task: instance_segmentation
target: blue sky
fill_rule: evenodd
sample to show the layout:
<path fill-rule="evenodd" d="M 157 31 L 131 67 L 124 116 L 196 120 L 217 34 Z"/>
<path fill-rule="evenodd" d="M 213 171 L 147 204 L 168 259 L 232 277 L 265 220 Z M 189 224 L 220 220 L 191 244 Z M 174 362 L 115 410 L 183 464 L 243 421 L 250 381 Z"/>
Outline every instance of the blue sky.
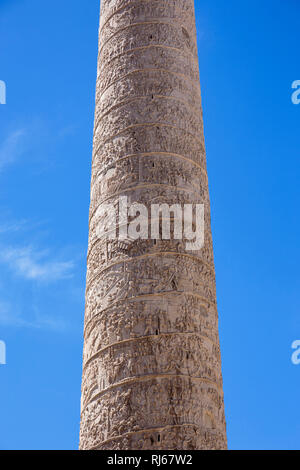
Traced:
<path fill-rule="evenodd" d="M 7 84 L 7 105 L 0 105 L 0 340 L 5 341 L 7 349 L 7 364 L 0 367 L 0 449 L 76 449 L 78 444 L 83 320 L 90 174 L 99 10 L 98 0 L 51 0 L 0 0 L 0 78 Z M 299 400 L 300 368 L 291 363 L 292 341 L 300 339 L 299 294 L 299 247 L 300 105 L 291 104 L 292 82 L 300 79 L 299 55 L 300 23 L 300 5 L 298 0 L 229 0 L 196 0 L 199 55 L 212 212 L 226 411 L 229 445 L 233 449 L 300 449 L 300 413 Z"/>

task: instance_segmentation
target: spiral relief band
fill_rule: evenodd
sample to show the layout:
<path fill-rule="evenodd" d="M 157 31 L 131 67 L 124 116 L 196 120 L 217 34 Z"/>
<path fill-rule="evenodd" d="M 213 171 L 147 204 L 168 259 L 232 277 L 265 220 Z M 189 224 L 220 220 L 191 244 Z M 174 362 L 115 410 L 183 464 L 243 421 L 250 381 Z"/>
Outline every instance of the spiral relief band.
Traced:
<path fill-rule="evenodd" d="M 81 450 L 122 450 L 223 449 L 227 447 L 212 240 L 210 224 L 210 210 L 197 53 L 194 0 L 101 0 L 101 10 L 90 210 L 84 340 L 80 445 Z M 147 235 L 148 224 L 141 237 L 143 223 L 150 221 L 154 205 L 158 210 L 160 229 Z M 200 228 L 200 214 L 203 214 L 203 243 L 191 246 L 191 235 L 197 238 Z M 169 213 L 170 238 L 163 224 Z M 119 209 L 126 199 L 126 217 Z M 189 223 L 190 231 L 185 230 Z"/>

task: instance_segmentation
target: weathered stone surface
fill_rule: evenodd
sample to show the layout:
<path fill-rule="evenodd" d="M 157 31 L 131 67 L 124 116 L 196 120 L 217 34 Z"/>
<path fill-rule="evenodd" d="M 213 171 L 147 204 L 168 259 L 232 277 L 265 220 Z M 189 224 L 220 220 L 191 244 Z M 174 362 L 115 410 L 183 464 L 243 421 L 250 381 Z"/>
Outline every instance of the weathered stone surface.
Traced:
<path fill-rule="evenodd" d="M 168 0 L 164 2 L 160 0 L 114 0 L 108 1 L 102 0 L 101 4 L 100 27 L 100 31 L 103 36 L 105 28 L 109 36 L 116 32 L 120 29 L 137 22 L 155 20 L 169 22 L 173 24 L 181 24 L 188 28 L 192 28 L 193 33 L 192 37 L 195 41 L 195 23 L 190 21 L 194 15 L 192 2 L 184 0 Z"/>
<path fill-rule="evenodd" d="M 114 83 L 103 93 L 97 111 L 100 115 L 99 119 L 113 107 L 117 107 L 128 101 L 132 102 L 133 100 L 142 97 L 151 96 L 163 97 L 180 101 L 187 103 L 195 113 L 199 113 L 199 109 L 201 109 L 201 100 L 199 92 L 192 82 L 188 80 L 182 75 L 171 74 L 167 71 L 163 70 L 150 69 L 138 71 L 134 74 L 129 75 Z M 97 86 L 96 96 L 97 101 L 101 94 L 101 89 Z"/>
<path fill-rule="evenodd" d="M 212 238 L 210 224 L 210 206 L 207 176 L 193 0 L 101 0 L 101 10 L 90 210 L 83 362 L 82 403 L 80 449 L 118 450 L 151 449 L 225 449 L 227 445 L 224 410 Z M 103 207 L 108 204 L 117 209 L 119 198 L 126 196 L 129 204 L 142 203 L 150 212 L 151 204 L 204 204 L 204 246 L 195 250 L 187 250 L 185 238 L 160 240 L 144 239 L 110 240 L 99 235 L 99 227 L 104 229 L 111 220 L 104 217 Z"/>
<path fill-rule="evenodd" d="M 158 0 L 137 0 L 132 2 L 121 2 L 114 4 L 114 11 L 111 5 L 105 12 L 105 9 L 107 5 L 103 4 L 100 25 L 103 39 L 107 38 L 111 36 L 122 28 L 127 27 L 138 22 L 163 21 L 172 24 L 177 24 L 179 23 L 186 27 L 191 27 L 191 19 L 193 12 L 191 3 L 185 0 L 177 1 L 167 1 L 162 4 L 162 2 Z M 195 25 L 193 25 L 193 34 L 190 39 L 195 40 Z"/>
<path fill-rule="evenodd" d="M 186 131 L 161 124 L 150 124 L 148 125 L 127 129 L 115 135 L 104 143 L 100 140 L 99 135 L 95 135 L 94 140 L 93 174 L 100 170 L 104 171 L 113 166 L 116 161 L 126 156 L 157 153 L 162 153 L 167 157 L 183 157 L 196 163 L 205 168 L 204 138 L 200 135 L 194 136 L 189 135 Z M 172 166 L 170 163 L 170 170 Z"/>
<path fill-rule="evenodd" d="M 122 300 L 117 300 L 106 308 L 100 304 L 90 310 L 87 307 L 85 330 L 84 363 L 99 350 L 115 343 L 142 337 L 183 333 L 189 334 L 196 333 L 203 337 L 208 337 L 214 344 L 218 344 L 217 323 L 217 311 L 215 303 L 210 304 L 205 299 L 187 292 L 183 294 L 173 290 L 163 293 L 138 297 Z"/>
<path fill-rule="evenodd" d="M 115 84 L 119 79 L 123 79 L 137 74 L 138 78 L 142 73 L 147 74 L 149 70 L 160 72 L 164 71 L 171 75 L 178 76 L 193 83 L 197 96 L 199 93 L 199 85 L 197 81 L 199 78 L 199 73 L 197 61 L 190 55 L 180 54 L 180 51 L 156 45 L 149 47 L 145 47 L 135 50 L 129 50 L 124 54 L 113 57 L 106 63 L 98 65 L 98 78 L 103 77 L 97 85 L 98 98 L 101 98 L 102 94 Z"/>
<path fill-rule="evenodd" d="M 136 186 L 141 185 L 165 185 L 182 188 L 191 191 L 195 191 L 195 197 L 199 199 L 208 198 L 207 193 L 207 179 L 205 170 L 193 162 L 181 157 L 171 156 L 166 156 L 158 153 L 154 153 L 146 156 L 141 155 L 137 156 L 125 157 L 116 161 L 115 163 L 106 168 L 99 167 L 98 171 L 95 169 L 91 186 L 91 200 L 97 205 L 108 198 L 112 197 L 121 191 L 132 189 Z M 172 162 L 172 165 L 170 169 L 170 157 Z"/>
<path fill-rule="evenodd" d="M 86 385 L 82 394 L 82 402 L 84 407 L 99 394 L 112 386 L 130 379 L 161 375 L 182 376 L 187 377 L 191 376 L 213 382 L 221 389 L 222 384 L 219 347 L 210 340 L 197 334 L 160 334 L 160 335 L 137 338 L 123 342 L 117 342 L 105 348 L 95 351 L 86 363 L 83 374 L 83 380 Z M 196 351 L 201 351 L 201 358 L 196 355 Z"/>
<path fill-rule="evenodd" d="M 96 111 L 95 130 L 95 135 L 99 135 L 99 144 L 104 143 L 116 134 L 125 130 L 130 127 L 136 127 L 137 131 L 140 125 L 158 124 L 162 123 L 166 126 L 178 128 L 186 132 L 186 134 L 196 137 L 198 132 L 202 131 L 202 117 L 195 115 L 195 111 L 185 104 L 186 103 L 159 97 L 151 97 L 141 97 L 138 101 L 126 103 L 120 107 L 112 109 L 110 113 L 106 114 L 99 120 Z"/>
<path fill-rule="evenodd" d="M 224 450 L 227 445 L 226 439 L 223 431 L 205 430 L 193 425 L 179 425 L 177 426 L 170 426 L 157 429 L 145 430 L 127 434 L 122 437 L 118 437 L 107 440 L 101 445 L 95 447 L 95 450 L 166 450 L 217 450 Z"/>
<path fill-rule="evenodd" d="M 90 400 L 89 404 L 84 407 L 82 413 L 83 424 L 81 430 L 81 439 L 85 441 L 85 448 L 97 447 L 104 441 L 114 438 L 118 438 L 124 434 L 150 429 L 159 429 L 167 426 L 194 425 L 208 432 L 217 432 L 221 433 L 224 429 L 224 418 L 222 394 L 215 383 L 205 379 L 186 376 L 160 374 L 157 378 L 145 375 L 139 379 L 130 379 L 126 382 L 107 389 Z M 161 444 L 164 449 L 164 443 Z"/>

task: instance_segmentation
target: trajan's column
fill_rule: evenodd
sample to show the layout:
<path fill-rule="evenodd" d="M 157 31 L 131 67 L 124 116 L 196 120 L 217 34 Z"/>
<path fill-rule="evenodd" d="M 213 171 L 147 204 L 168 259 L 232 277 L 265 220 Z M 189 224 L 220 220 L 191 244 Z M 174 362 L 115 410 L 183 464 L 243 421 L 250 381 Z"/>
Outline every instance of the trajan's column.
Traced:
<path fill-rule="evenodd" d="M 101 12 L 91 192 L 84 345 L 80 448 L 105 450 L 164 449 L 227 449 L 226 437 L 212 240 L 210 224 L 210 209 L 204 139 L 197 51 L 194 0 L 101 0 Z M 104 204 L 119 205 L 120 198 L 127 198 L 129 205 L 135 202 L 150 208 L 150 204 L 204 204 L 205 230 L 204 248 L 187 251 L 185 240 L 149 240 L 111 239 L 99 236 L 99 227 L 105 225 L 102 208 Z"/>

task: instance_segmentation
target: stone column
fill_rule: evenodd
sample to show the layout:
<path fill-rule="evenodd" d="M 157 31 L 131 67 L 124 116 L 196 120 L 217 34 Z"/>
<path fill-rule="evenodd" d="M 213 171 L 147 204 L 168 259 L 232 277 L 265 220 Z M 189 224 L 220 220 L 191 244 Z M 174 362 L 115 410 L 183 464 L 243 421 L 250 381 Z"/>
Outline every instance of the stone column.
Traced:
<path fill-rule="evenodd" d="M 101 0 L 101 12 L 92 173 L 84 341 L 80 449 L 154 449 L 225 449 L 227 445 L 225 424 L 212 241 L 210 223 L 210 211 L 199 79 L 194 4 L 193 0 Z M 150 210 L 150 204 L 205 204 L 205 242 L 203 249 L 187 251 L 186 240 L 109 240 L 96 234 L 103 222 L 103 203 L 118 206 L 120 197 L 127 197 L 129 205 L 135 202 L 144 204 Z"/>

